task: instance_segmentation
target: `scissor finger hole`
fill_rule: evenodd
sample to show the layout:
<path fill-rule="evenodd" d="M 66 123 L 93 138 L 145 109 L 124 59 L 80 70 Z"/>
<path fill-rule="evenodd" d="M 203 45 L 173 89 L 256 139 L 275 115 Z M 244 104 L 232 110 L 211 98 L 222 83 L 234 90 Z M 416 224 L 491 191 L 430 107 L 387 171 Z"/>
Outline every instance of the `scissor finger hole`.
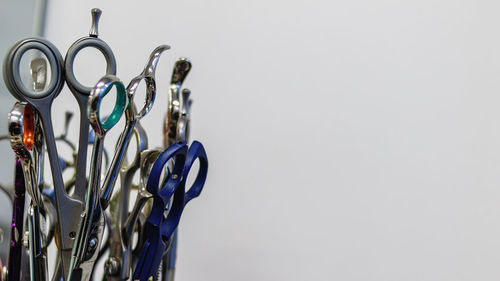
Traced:
<path fill-rule="evenodd" d="M 64 83 L 62 68 L 62 58 L 59 52 L 53 44 L 43 39 L 35 38 L 28 38 L 17 43 L 11 48 L 4 62 L 4 79 L 7 87 L 10 91 L 17 99 L 24 100 L 27 98 L 42 98 L 50 95 L 57 96 Z M 24 79 L 30 75 L 29 66 L 35 56 L 44 57 L 48 61 L 47 66 L 47 74 L 50 79 L 45 81 L 46 87 L 40 87 L 36 92 L 33 88 L 33 84 Z"/>
<path fill-rule="evenodd" d="M 187 176 L 187 179 L 185 179 L 186 184 L 185 185 L 185 191 L 186 193 L 190 191 L 190 190 L 193 186 L 198 176 L 198 174 L 200 170 L 200 162 L 198 158 L 197 158 L 193 164 Z"/>
<path fill-rule="evenodd" d="M 110 74 L 115 75 L 116 73 L 116 61 L 113 53 L 108 45 L 100 39 L 86 37 L 88 38 L 83 38 L 73 44 L 69 49 L 66 55 L 65 62 L 65 67 L 66 81 L 69 87 L 81 93 L 86 95 L 90 94 L 92 87 L 86 86 L 79 82 L 75 75 L 75 58 L 80 57 L 77 63 L 78 67 L 78 71 L 80 71 L 80 66 L 85 69 L 93 69 L 89 72 L 95 72 L 96 67 L 93 62 L 96 56 L 94 52 L 97 52 L 97 56 L 105 59 L 106 71 L 106 75 Z M 93 85 L 98 80 L 100 76 L 93 80 L 92 76 L 85 76 L 86 74 L 80 74 L 81 78 L 90 82 L 86 85 Z M 99 63 L 99 69 L 105 69 Z M 82 57 L 78 54 L 82 52 Z M 89 56 L 93 59 L 88 59 Z M 95 75 L 93 73 L 89 75 Z M 98 71 L 97 73 L 102 73 Z"/>
<path fill-rule="evenodd" d="M 96 121 L 99 123 L 100 130 L 109 130 L 118 123 L 126 107 L 128 102 L 127 97 L 125 93 L 125 89 L 123 85 L 120 81 L 113 81 L 105 87 L 103 91 L 98 97 L 96 113 L 91 113 L 91 115 L 95 114 L 98 119 L 90 122 L 92 123 Z M 99 85 L 102 82 L 98 82 Z"/>
<path fill-rule="evenodd" d="M 145 77 L 136 83 L 136 85 L 133 90 L 134 90 L 133 100 L 136 111 L 136 118 L 141 118 L 147 114 L 152 108 L 156 93 L 156 87 L 155 80 L 149 77 Z"/>
<path fill-rule="evenodd" d="M 106 61 L 102 54 L 98 49 L 94 48 L 82 48 L 76 55 L 74 59 L 73 69 L 74 75 L 77 81 L 85 87 L 89 88 L 93 85 L 102 77 L 107 73 L 105 72 L 106 66 Z"/>
<path fill-rule="evenodd" d="M 131 167 L 136 165 L 137 161 L 139 161 L 138 149 L 137 147 L 138 143 L 137 139 L 137 135 L 134 131 L 131 138 L 126 151 L 126 157 L 123 166 L 123 168 L 128 169 Z"/>

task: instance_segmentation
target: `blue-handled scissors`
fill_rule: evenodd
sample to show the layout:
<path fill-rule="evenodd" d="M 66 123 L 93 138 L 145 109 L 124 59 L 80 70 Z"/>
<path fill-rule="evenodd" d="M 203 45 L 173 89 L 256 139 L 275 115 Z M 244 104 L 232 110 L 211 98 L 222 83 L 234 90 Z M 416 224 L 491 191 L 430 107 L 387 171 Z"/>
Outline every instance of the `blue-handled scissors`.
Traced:
<path fill-rule="evenodd" d="M 64 277 L 68 273 L 72 249 L 80 223 L 80 216 L 85 208 L 85 202 L 86 185 L 85 178 L 86 156 L 88 133 L 87 102 L 91 89 L 83 86 L 74 78 L 73 67 L 74 58 L 80 50 L 86 47 L 96 48 L 102 52 L 107 62 L 106 74 L 116 74 L 116 62 L 110 47 L 97 37 L 97 23 L 100 13 L 99 9 L 92 10 L 93 20 L 90 36 L 77 40 L 68 52 L 64 64 L 61 54 L 53 44 L 43 38 L 29 38 L 19 41 L 8 51 L 3 64 L 3 74 L 6 85 L 12 95 L 19 100 L 28 102 L 31 106 L 37 110 L 42 125 L 51 171 L 57 211 L 58 228 L 56 232 L 62 267 L 60 271 Z M 72 197 L 67 194 L 64 187 L 61 164 L 58 156 L 51 116 L 51 109 L 53 101 L 60 93 L 64 85 L 65 80 L 80 105 L 81 117 L 81 124 L 79 140 L 79 150 L 77 164 L 77 176 L 75 188 Z M 30 50 L 37 50 L 43 53 L 49 62 L 51 71 L 51 79 L 46 89 L 38 92 L 26 88 L 21 79 L 20 68 L 21 58 Z"/>
<path fill-rule="evenodd" d="M 188 149 L 187 144 L 183 142 L 174 144 L 168 147 L 157 159 L 152 168 L 147 184 L 147 189 L 153 196 L 153 204 L 151 212 L 147 219 L 144 229 L 144 235 L 146 239 L 138 259 L 133 276 L 134 280 L 146 281 L 155 276 L 164 255 L 173 241 L 173 235 L 178 225 L 185 206 L 190 200 L 199 196 L 203 188 L 206 179 L 208 168 L 208 159 L 203 145 L 199 141 L 194 141 Z M 186 191 L 186 182 L 194 162 L 199 159 L 199 170 L 192 186 Z M 165 167 L 170 162 L 172 164 L 171 170 L 167 176 L 166 181 L 159 187 L 162 173 Z M 164 216 L 166 206 L 170 203 L 173 195 L 173 199 L 168 214 Z"/>

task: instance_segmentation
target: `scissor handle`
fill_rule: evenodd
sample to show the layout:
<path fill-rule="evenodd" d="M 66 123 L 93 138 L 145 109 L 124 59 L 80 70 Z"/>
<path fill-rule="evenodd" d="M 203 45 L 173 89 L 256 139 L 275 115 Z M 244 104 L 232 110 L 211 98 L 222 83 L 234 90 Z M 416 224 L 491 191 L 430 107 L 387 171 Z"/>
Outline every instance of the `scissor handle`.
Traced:
<path fill-rule="evenodd" d="M 7 87 L 12 95 L 19 100 L 40 99 L 48 97 L 52 100 L 60 93 L 64 83 L 63 59 L 57 48 L 47 40 L 40 38 L 28 38 L 17 42 L 8 51 L 3 63 L 3 76 Z M 50 64 L 51 78 L 47 88 L 41 91 L 36 91 L 26 87 L 22 81 L 20 71 L 20 63 L 23 56 L 28 50 L 37 50 L 45 55 Z"/>
<path fill-rule="evenodd" d="M 138 113 L 135 107 L 135 103 L 131 102 L 127 110 L 126 114 L 128 120 L 133 120 L 140 119 L 148 113 L 151 109 L 154 103 L 156 95 L 156 88 L 155 73 L 158 62 L 160 57 L 162 53 L 171 47 L 167 45 L 160 45 L 152 51 L 146 64 L 142 72 L 137 76 L 133 78 L 127 87 L 127 93 L 130 100 L 133 100 L 133 97 L 141 81 L 144 80 L 146 84 L 146 99 L 143 106 Z"/>
<path fill-rule="evenodd" d="M 74 72 L 74 61 L 78 53 L 83 49 L 87 47 L 94 47 L 102 53 L 106 60 L 106 75 L 116 75 L 116 59 L 109 45 L 102 40 L 98 38 L 98 22 L 102 12 L 98 9 L 92 9 L 92 27 L 89 36 L 83 37 L 79 39 L 70 46 L 66 55 L 64 65 L 66 80 L 68 86 L 73 93 L 77 92 L 78 94 L 82 94 L 87 96 L 91 94 L 92 87 L 83 86 L 76 78 Z"/>
<path fill-rule="evenodd" d="M 78 53 L 83 49 L 87 47 L 93 47 L 100 51 L 104 56 L 106 60 L 106 75 L 116 75 L 116 60 L 113 53 L 111 49 L 105 42 L 98 38 L 92 37 L 85 37 L 78 40 L 72 44 L 67 53 L 65 59 L 64 67 L 66 78 L 66 82 L 71 90 L 73 92 L 77 92 L 84 95 L 90 95 L 92 87 L 85 86 L 79 82 L 75 76 L 74 69 L 74 61 Z"/>
<path fill-rule="evenodd" d="M 187 76 L 192 67 L 190 60 L 184 57 L 180 57 L 175 63 L 171 79 L 171 85 L 176 84 L 182 84 Z"/>
<path fill-rule="evenodd" d="M 189 148 L 184 165 L 182 174 L 182 178 L 178 188 L 175 191 L 174 198 L 167 217 L 161 226 L 161 234 L 165 241 L 169 240 L 177 228 L 183 211 L 186 204 L 191 200 L 199 196 L 200 195 L 207 177 L 208 167 L 208 160 L 205 149 L 201 143 L 197 141 L 194 141 Z M 197 158 L 199 161 L 199 169 L 195 180 L 191 187 L 186 191 L 185 185 L 186 185 L 188 175 Z"/>
<path fill-rule="evenodd" d="M 190 146 L 186 157 L 186 161 L 184 166 L 182 178 L 181 182 L 181 186 L 185 191 L 185 186 L 187 182 L 187 178 L 192 166 L 197 159 L 199 159 L 199 168 L 198 173 L 194 182 L 185 192 L 184 205 L 194 198 L 199 196 L 203 188 L 204 184 L 206 180 L 208 169 L 208 160 L 205 149 L 201 143 L 197 141 L 193 141 L 193 142 Z"/>
<path fill-rule="evenodd" d="M 115 75 L 106 75 L 97 82 L 90 94 L 88 104 L 88 113 L 89 121 L 98 136 L 102 136 L 118 122 L 128 103 L 128 99 L 126 93 L 123 83 Z M 115 105 L 112 111 L 107 118 L 103 122 L 100 115 L 100 107 L 102 99 L 106 96 L 113 87 L 114 85 L 117 90 Z"/>
<path fill-rule="evenodd" d="M 186 157 L 187 149 L 187 145 L 184 143 L 175 143 L 166 149 L 159 155 L 152 168 L 146 186 L 146 190 L 153 195 L 154 200 L 153 207 L 147 221 L 157 225 L 163 220 L 163 212 L 168 202 L 180 183 L 183 169 Z M 174 162 L 172 170 L 167 181 L 160 187 L 160 179 L 164 168 L 172 158 Z"/>

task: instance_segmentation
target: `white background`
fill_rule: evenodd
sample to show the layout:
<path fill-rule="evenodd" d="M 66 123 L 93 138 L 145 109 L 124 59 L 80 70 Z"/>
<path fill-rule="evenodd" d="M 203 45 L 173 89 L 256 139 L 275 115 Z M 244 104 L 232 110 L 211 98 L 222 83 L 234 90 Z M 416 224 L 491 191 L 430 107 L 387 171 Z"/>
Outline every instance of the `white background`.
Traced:
<path fill-rule="evenodd" d="M 118 62 L 118 76 L 126 83 L 142 70 L 150 51 L 159 44 L 169 44 L 173 48 L 160 61 L 157 104 L 142 123 L 148 129 L 151 147 L 161 144 L 161 120 L 165 111 L 167 92 L 173 62 L 180 56 L 190 57 L 194 67 L 185 84 L 193 91 L 192 138 L 204 142 L 210 158 L 209 178 L 201 197 L 190 203 L 182 219 L 177 276 L 179 281 L 196 280 L 381 280 L 500 280 L 500 32 L 499 3 L 492 1 L 291 1 L 279 0 L 229 1 L 54 1 L 49 2 L 46 35 L 64 54 L 76 39 L 88 33 L 91 7 L 103 9 L 99 36 L 113 48 Z M 90 84 L 104 74 L 103 59 L 92 52 L 81 54 L 79 76 Z M 66 89 L 55 105 L 54 117 L 61 126 L 63 111 L 77 106 Z M 77 134 L 77 125 L 70 128 L 73 135 Z"/>

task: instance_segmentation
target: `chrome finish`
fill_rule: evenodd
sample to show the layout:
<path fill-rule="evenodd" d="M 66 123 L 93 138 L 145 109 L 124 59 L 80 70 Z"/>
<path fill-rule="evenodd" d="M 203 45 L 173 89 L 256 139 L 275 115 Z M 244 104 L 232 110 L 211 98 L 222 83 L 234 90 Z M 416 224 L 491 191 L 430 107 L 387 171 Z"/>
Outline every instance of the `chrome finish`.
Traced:
<path fill-rule="evenodd" d="M 33 83 L 33 87 L 35 91 L 41 91 L 45 88 L 47 75 L 47 61 L 43 58 L 36 58 L 31 61 L 30 66 L 30 70 L 32 77 Z"/>
<path fill-rule="evenodd" d="M 167 45 L 161 45 L 152 51 L 142 73 L 132 79 L 126 89 L 127 94 L 130 104 L 125 111 L 126 123 L 124 130 L 121 134 L 115 149 L 115 153 L 111 162 L 110 168 L 106 174 L 103 186 L 103 195 L 101 201 L 102 209 L 106 209 L 109 203 L 118 174 L 121 167 L 124 156 L 126 153 L 134 127 L 139 120 L 143 118 L 151 109 L 154 103 L 156 92 L 155 72 L 161 54 L 171 47 Z M 146 84 L 146 99 L 142 108 L 138 113 L 135 106 L 134 97 L 135 93 L 142 79 Z"/>
<path fill-rule="evenodd" d="M 92 23 L 91 28 L 89 34 L 89 36 L 94 37 L 98 37 L 98 25 L 100 17 L 102 13 L 102 11 L 101 10 L 97 8 L 93 8 L 91 11 L 92 17 Z"/>
<path fill-rule="evenodd" d="M 104 210 L 101 206 L 100 199 L 101 190 L 100 185 L 104 137 L 108 130 L 100 123 L 99 116 L 99 108 L 101 97 L 106 94 L 115 83 L 122 83 L 115 75 L 106 75 L 97 82 L 96 86 L 93 88 L 88 101 L 88 115 L 90 123 L 95 132 L 95 138 L 90 167 L 89 181 L 88 183 L 85 210 L 81 216 L 80 229 L 77 234 L 72 253 L 69 271 L 68 280 L 82 280 L 89 281 L 92 277 L 93 267 L 99 253 L 99 249 L 103 234 L 105 222 L 104 215 Z"/>
<path fill-rule="evenodd" d="M 177 138 L 177 124 L 182 111 L 180 95 L 181 88 L 184 81 L 192 67 L 191 63 L 188 59 L 184 58 L 179 58 L 175 63 L 170 85 L 168 100 L 167 112 L 164 123 L 164 147 L 167 147 L 176 142 Z"/>

